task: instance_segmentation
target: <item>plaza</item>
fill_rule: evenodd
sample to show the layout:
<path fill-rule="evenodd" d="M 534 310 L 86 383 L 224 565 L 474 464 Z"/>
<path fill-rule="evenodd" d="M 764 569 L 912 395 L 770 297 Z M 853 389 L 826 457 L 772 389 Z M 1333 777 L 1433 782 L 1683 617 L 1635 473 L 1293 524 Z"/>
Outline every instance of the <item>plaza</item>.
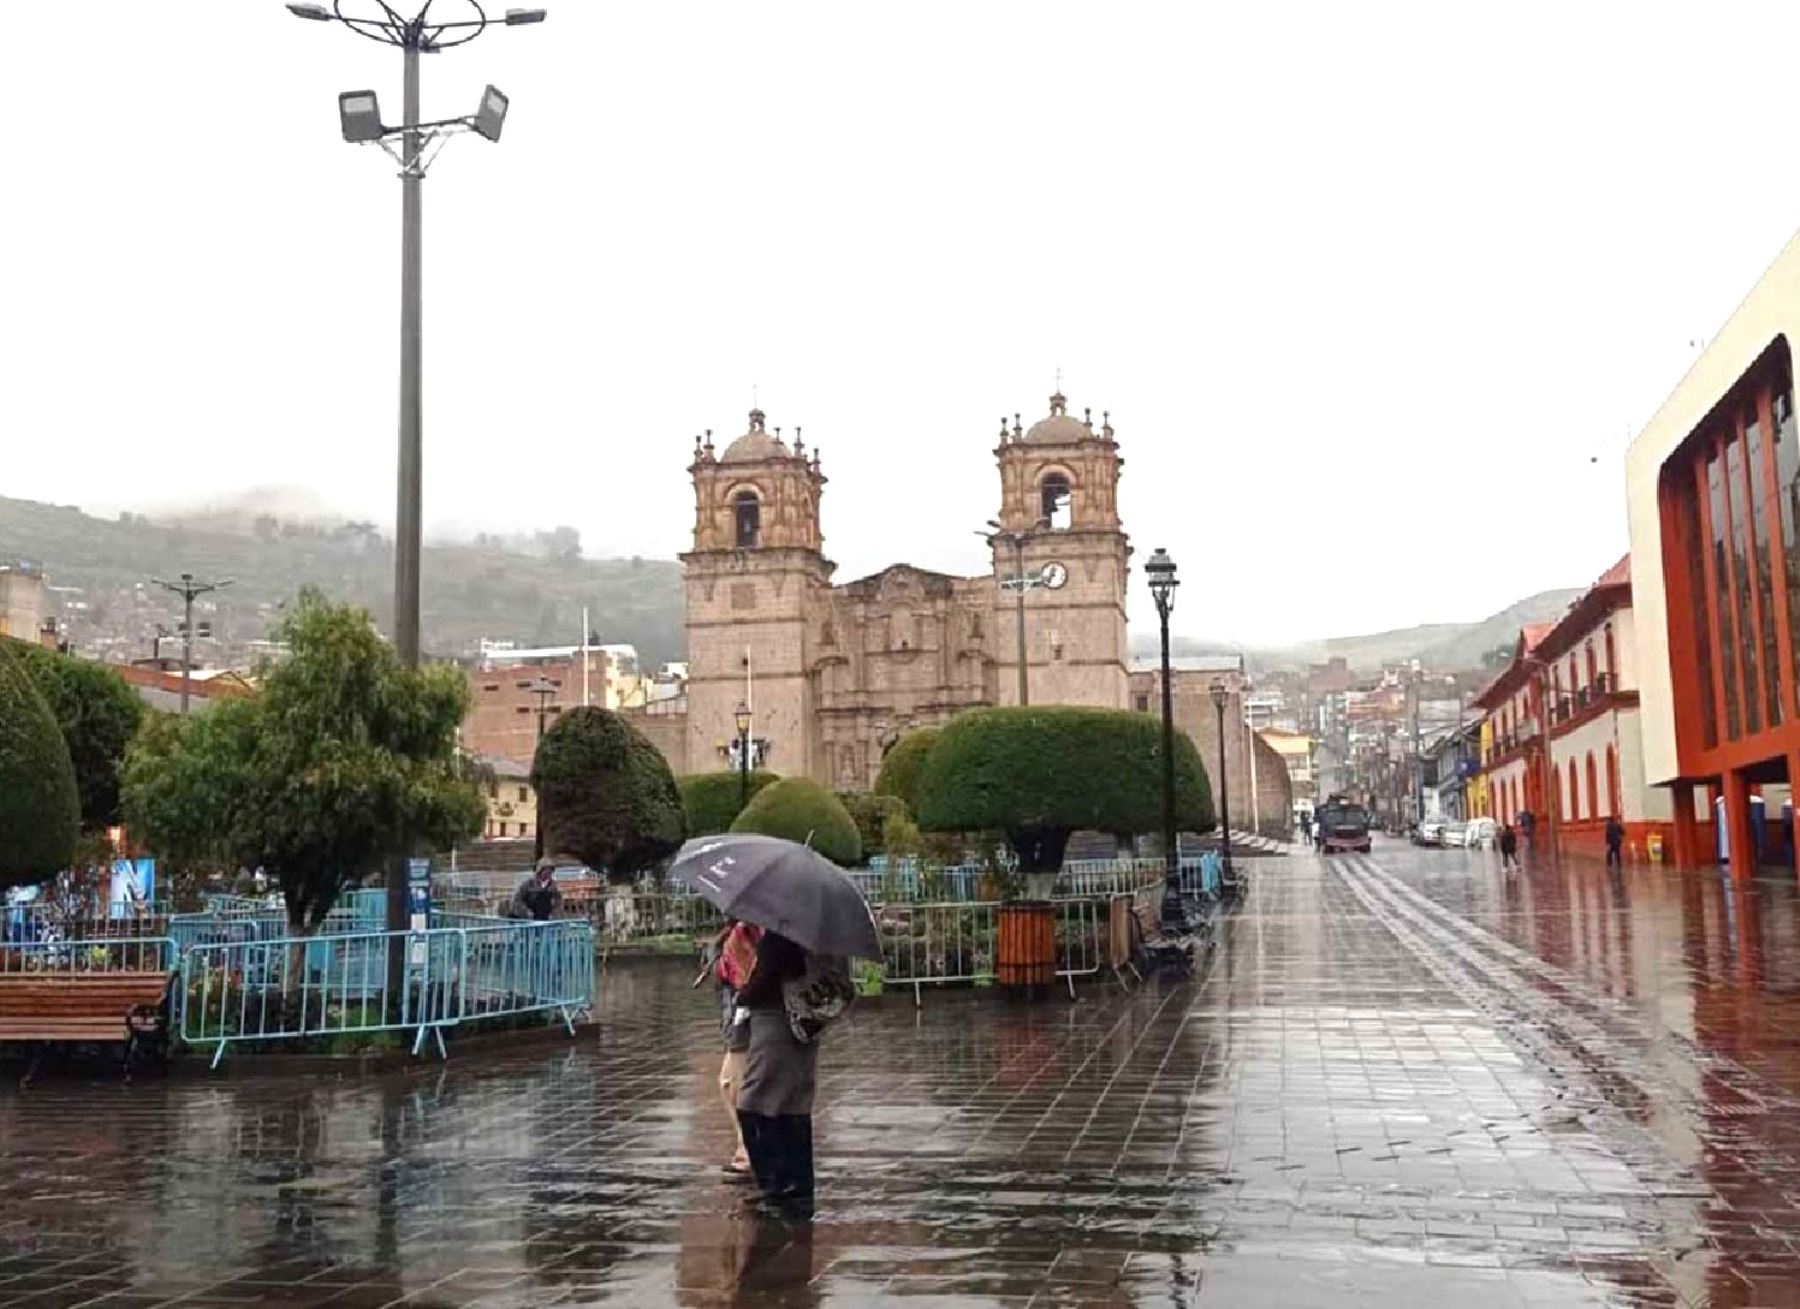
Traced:
<path fill-rule="evenodd" d="M 822 1052 L 819 1115 L 820 1214 L 810 1226 L 753 1219 L 718 1171 L 730 1141 L 717 1093 L 717 1007 L 679 959 L 609 961 L 592 1028 L 373 1072 L 314 1061 L 231 1060 L 216 1075 L 70 1076 L 0 1093 L 0 1305 L 309 1305 L 1135 1305 L 1454 1303 L 1460 1306 L 1787 1304 L 1800 1294 L 1800 1067 L 1795 1054 L 1800 913 L 1791 884 L 1642 871 L 1623 878 L 1582 862 L 1502 878 L 1489 855 L 1378 844 L 1370 857 L 1256 859 L 1250 891 L 1191 984 L 1085 983 L 1075 1000 L 1021 1005 L 990 989 L 893 993 L 859 1004 Z"/>

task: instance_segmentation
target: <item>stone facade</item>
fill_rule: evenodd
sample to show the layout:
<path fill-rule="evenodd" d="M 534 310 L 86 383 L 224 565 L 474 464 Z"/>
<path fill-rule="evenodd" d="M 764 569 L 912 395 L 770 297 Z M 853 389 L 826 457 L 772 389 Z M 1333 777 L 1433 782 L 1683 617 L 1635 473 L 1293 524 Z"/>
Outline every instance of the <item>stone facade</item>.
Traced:
<path fill-rule="evenodd" d="M 677 771 L 709 771 L 728 766 L 739 703 L 751 708 L 757 764 L 847 790 L 871 786 L 886 749 L 908 729 L 942 722 L 964 708 L 1019 702 L 1018 594 L 1000 581 L 1022 576 L 1042 583 L 1024 590 L 1026 690 L 1032 703 L 1129 707 L 1125 601 L 1131 548 L 1117 513 L 1117 484 L 1122 462 L 1109 420 L 1074 419 L 1059 393 L 1048 416 L 1025 431 L 1015 415 L 994 451 L 1001 482 L 991 573 L 968 579 L 897 564 L 854 582 L 833 584 L 834 564 L 824 556 L 820 509 L 825 480 L 820 459 L 796 428 L 791 445 L 754 410 L 747 431 L 719 453 L 709 435 L 697 441 L 690 469 L 697 506 L 692 550 L 684 554 L 689 661 L 683 750 L 670 749 L 667 723 L 658 737 Z"/>

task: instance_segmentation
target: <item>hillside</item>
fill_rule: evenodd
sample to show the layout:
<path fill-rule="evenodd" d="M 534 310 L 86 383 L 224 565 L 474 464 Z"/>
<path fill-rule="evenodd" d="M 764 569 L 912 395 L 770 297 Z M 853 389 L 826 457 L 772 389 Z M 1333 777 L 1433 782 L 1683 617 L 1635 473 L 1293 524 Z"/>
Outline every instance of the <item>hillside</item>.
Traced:
<path fill-rule="evenodd" d="M 1242 653 L 1254 669 L 1294 668 L 1340 656 L 1355 670 L 1367 672 L 1416 658 L 1431 669 L 1450 672 L 1481 668 L 1484 654 L 1513 640 L 1522 625 L 1558 619 L 1581 593 L 1578 588 L 1542 592 L 1519 601 L 1480 621 L 1465 623 L 1437 623 L 1356 636 L 1324 638 L 1278 647 L 1244 646 L 1201 638 L 1176 638 L 1170 643 L 1177 654 Z M 1134 652 L 1153 653 L 1156 638 L 1139 634 L 1133 637 Z"/>
<path fill-rule="evenodd" d="M 118 657 L 149 654 L 156 623 L 174 626 L 180 601 L 148 584 L 151 576 L 173 578 L 184 570 L 204 579 L 234 578 L 211 614 L 222 658 L 265 635 L 283 605 L 307 584 L 369 608 L 384 628 L 391 627 L 392 546 L 368 524 L 261 518 L 242 522 L 224 517 L 151 519 L 131 513 L 109 521 L 75 509 L 0 497 L 0 559 L 38 563 L 60 596 L 77 647 Z M 580 640 L 582 606 L 599 640 L 635 644 L 646 667 L 682 657 L 685 644 L 679 562 L 653 559 L 585 560 L 570 528 L 536 536 L 536 551 L 521 539 L 426 547 L 423 560 L 422 634 L 427 652 L 440 655 L 468 654 L 482 637 L 536 644 L 574 644 Z"/>

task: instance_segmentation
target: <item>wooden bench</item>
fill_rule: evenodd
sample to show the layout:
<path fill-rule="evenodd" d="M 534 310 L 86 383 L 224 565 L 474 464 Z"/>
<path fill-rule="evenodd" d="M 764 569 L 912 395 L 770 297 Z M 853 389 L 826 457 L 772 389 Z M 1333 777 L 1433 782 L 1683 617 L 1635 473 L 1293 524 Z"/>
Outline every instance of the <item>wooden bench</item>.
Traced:
<path fill-rule="evenodd" d="M 30 972 L 0 974 L 0 1042 L 36 1045 L 33 1061 L 21 1084 L 29 1083 L 45 1046 L 72 1043 L 123 1044 L 126 1079 L 135 1056 L 145 1047 L 166 1054 L 168 1035 L 168 996 L 174 972 L 158 971 Z"/>
<path fill-rule="evenodd" d="M 1192 975 L 1195 938 L 1172 940 L 1165 936 L 1158 910 L 1134 899 L 1129 910 L 1133 941 L 1128 965 L 1141 980 L 1154 973 L 1167 971 L 1184 978 Z"/>

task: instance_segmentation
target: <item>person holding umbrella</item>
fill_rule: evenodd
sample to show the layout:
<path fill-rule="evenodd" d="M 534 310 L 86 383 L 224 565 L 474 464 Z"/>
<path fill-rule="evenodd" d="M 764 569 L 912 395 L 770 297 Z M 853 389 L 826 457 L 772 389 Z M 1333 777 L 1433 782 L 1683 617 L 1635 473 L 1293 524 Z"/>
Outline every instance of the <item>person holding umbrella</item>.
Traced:
<path fill-rule="evenodd" d="M 684 846 L 669 870 L 671 879 L 692 889 L 734 919 L 763 928 L 749 976 L 738 991 L 737 1004 L 749 1013 L 749 1039 L 736 1096 L 737 1115 L 752 1170 L 763 1199 L 789 1216 L 811 1217 L 815 1190 L 812 1129 L 819 1035 L 855 996 L 846 961 L 851 955 L 879 958 L 879 938 L 867 902 L 843 871 L 807 846 L 774 837 L 734 834 L 696 839 Z"/>

